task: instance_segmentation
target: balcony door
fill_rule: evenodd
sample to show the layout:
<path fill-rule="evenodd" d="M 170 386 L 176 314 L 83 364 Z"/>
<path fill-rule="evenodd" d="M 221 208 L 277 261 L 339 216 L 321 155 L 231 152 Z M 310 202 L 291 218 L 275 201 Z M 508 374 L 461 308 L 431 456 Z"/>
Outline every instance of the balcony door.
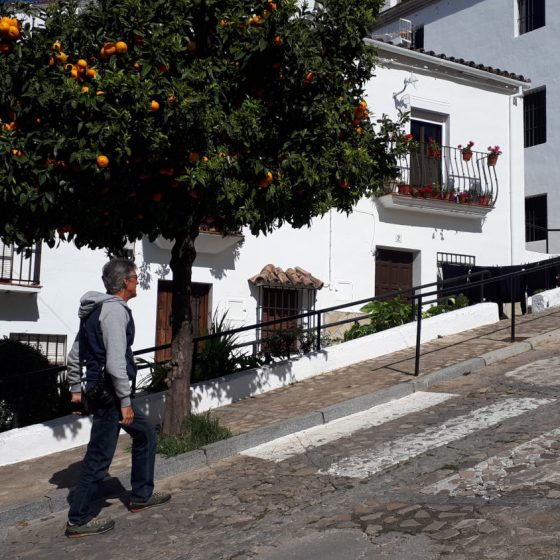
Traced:
<path fill-rule="evenodd" d="M 428 155 L 428 139 L 433 138 L 441 147 L 442 143 L 442 125 L 416 119 L 411 119 L 411 133 L 415 139 L 421 143 L 419 151 L 415 154 L 411 154 L 411 169 L 410 184 L 416 186 L 425 186 L 429 184 L 442 183 L 442 164 L 441 159 Z"/>

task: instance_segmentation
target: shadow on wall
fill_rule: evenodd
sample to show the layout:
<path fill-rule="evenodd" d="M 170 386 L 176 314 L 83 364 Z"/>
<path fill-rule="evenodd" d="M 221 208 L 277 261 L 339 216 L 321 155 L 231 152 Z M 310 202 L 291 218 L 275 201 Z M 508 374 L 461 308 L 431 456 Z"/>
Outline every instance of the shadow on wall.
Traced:
<path fill-rule="evenodd" d="M 37 321 L 39 318 L 38 300 L 36 292 L 32 294 L 22 293 L 0 293 L 0 321 Z"/>

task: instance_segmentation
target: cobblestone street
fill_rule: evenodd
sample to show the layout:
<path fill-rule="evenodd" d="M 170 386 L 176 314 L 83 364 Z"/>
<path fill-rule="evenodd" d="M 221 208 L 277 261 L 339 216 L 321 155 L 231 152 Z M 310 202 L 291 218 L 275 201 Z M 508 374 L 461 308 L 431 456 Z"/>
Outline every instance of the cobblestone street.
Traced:
<path fill-rule="evenodd" d="M 14 526 L 3 534 L 2 557 L 43 559 L 77 557 L 92 559 L 221 559 L 334 558 L 479 559 L 482 555 L 495 559 L 559 559 L 560 529 L 560 415 L 557 399 L 560 382 L 560 364 L 554 344 L 545 344 L 538 350 L 525 353 L 456 380 L 444 382 L 430 390 L 442 394 L 440 402 L 325 443 L 306 446 L 303 433 L 304 452 L 279 459 L 249 456 L 255 449 L 207 468 L 166 479 L 159 486 L 174 493 L 171 504 L 139 514 L 128 513 L 118 496 L 104 504 L 117 523 L 116 529 L 106 535 L 77 541 L 64 538 L 65 513 Z M 375 458 L 389 448 L 396 461 L 368 475 L 370 455 Z M 333 465 L 360 461 L 360 476 L 333 476 Z M 461 419 L 481 418 L 481 428 L 462 435 L 472 422 Z M 401 403 L 395 401 L 389 404 L 397 411 Z"/>

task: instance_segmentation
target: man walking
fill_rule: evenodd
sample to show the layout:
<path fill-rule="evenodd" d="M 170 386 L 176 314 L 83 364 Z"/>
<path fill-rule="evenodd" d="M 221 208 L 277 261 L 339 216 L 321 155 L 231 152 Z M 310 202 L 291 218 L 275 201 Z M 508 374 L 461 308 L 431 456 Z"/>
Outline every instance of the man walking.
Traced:
<path fill-rule="evenodd" d="M 79 405 L 83 398 L 81 388 L 82 365 L 86 367 L 86 405 L 93 416 L 93 421 L 90 439 L 82 465 L 80 480 L 72 498 L 65 535 L 74 538 L 104 533 L 114 528 L 115 522 L 107 516 L 94 517 L 90 509 L 95 493 L 108 471 L 116 448 L 119 433 L 121 426 L 132 438 L 132 457 L 130 511 L 136 512 L 165 503 L 172 497 L 168 494 L 154 493 L 154 472 L 156 441 L 155 429 L 143 414 L 133 408 L 132 399 L 136 375 L 136 368 L 131 348 L 135 331 L 133 318 L 127 302 L 136 295 L 138 279 L 134 263 L 126 259 L 113 259 L 103 267 L 102 278 L 107 293 L 88 292 L 82 297 L 79 311 L 80 329 L 68 357 L 68 378 L 72 393 L 72 403 Z"/>

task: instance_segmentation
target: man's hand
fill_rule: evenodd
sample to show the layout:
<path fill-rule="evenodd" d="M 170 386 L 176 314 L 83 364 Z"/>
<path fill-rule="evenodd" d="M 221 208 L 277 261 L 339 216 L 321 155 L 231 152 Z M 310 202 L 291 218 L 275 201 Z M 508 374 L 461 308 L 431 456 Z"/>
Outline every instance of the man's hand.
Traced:
<path fill-rule="evenodd" d="M 81 392 L 72 392 L 71 395 L 71 404 L 74 409 L 72 413 L 73 415 L 82 416 L 83 414 L 82 409 L 83 411 L 82 402 L 82 396 Z"/>
<path fill-rule="evenodd" d="M 134 418 L 134 412 L 131 405 L 126 407 L 121 407 L 121 411 L 122 419 L 119 423 L 123 425 L 129 425 L 133 422 Z"/>

